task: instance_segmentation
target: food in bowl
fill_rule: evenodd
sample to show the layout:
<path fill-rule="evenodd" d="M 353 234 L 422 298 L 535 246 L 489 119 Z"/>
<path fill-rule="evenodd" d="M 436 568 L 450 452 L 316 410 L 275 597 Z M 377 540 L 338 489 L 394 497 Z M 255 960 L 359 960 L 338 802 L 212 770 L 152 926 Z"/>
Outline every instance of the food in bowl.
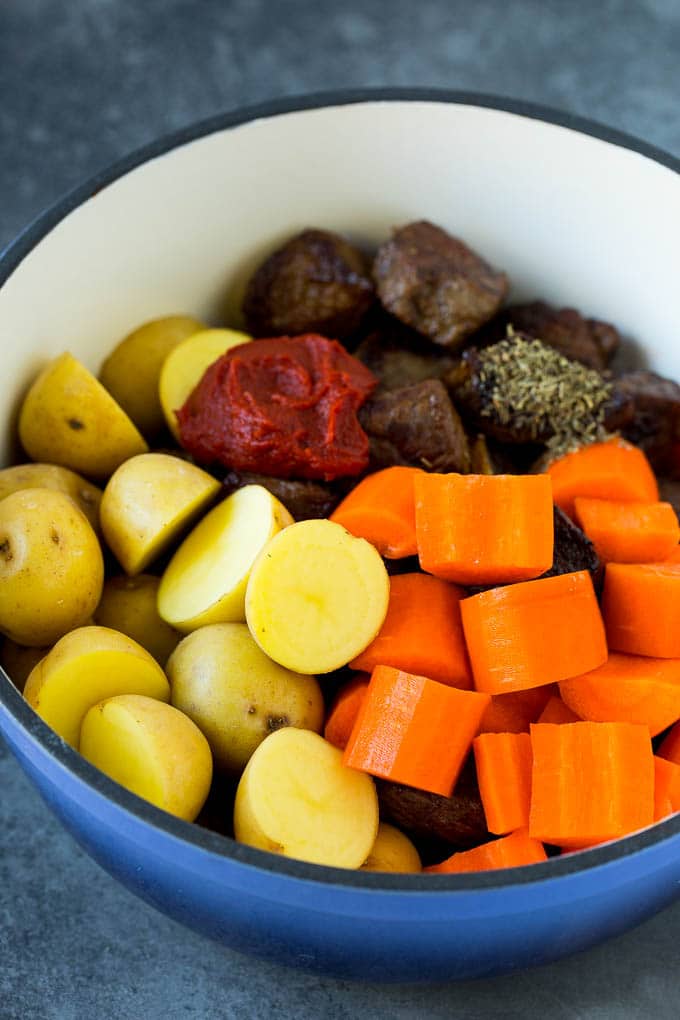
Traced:
<path fill-rule="evenodd" d="M 9 637 L 29 645 L 55 644 L 29 675 L 24 696 L 57 732 L 119 782 L 181 818 L 196 819 L 208 795 L 213 766 L 235 784 L 234 836 L 263 849 L 328 865 L 414 871 L 419 850 L 428 872 L 456 872 L 527 864 L 624 835 L 680 809 L 673 726 L 680 717 L 680 651 L 666 633 L 677 603 L 680 568 L 672 562 L 680 536 L 675 510 L 658 498 L 656 471 L 672 477 L 676 470 L 680 387 L 647 373 L 610 374 L 606 369 L 619 343 L 615 327 L 540 302 L 502 308 L 508 281 L 462 242 L 422 221 L 399 229 L 375 256 L 373 290 L 365 256 L 328 231 L 304 231 L 258 267 L 245 294 L 246 323 L 258 339 L 173 316 L 139 328 L 108 356 L 101 379 L 118 391 L 119 402 L 68 353 L 46 368 L 29 392 L 20 415 L 20 437 L 29 455 L 106 482 L 98 519 L 107 546 L 130 579 L 154 567 L 161 572 L 151 636 L 160 622 L 180 639 L 163 672 L 138 627 L 132 635 L 121 610 L 114 629 L 87 624 L 100 616 L 105 582 L 96 571 L 77 615 L 44 627 L 38 604 L 24 598 L 20 635 L 9 586 L 3 625 Z M 83 543 L 54 541 L 50 559 L 63 566 Z M 50 594 L 77 590 L 66 571 L 50 570 Z M 68 496 L 60 492 L 91 546 L 95 531 Z M 158 407 L 166 421 L 168 450 L 149 452 L 148 441 L 158 441 Z M 6 578 L 16 571 L 13 536 L 3 538 Z M 48 570 L 38 570 L 35 591 L 46 587 Z M 267 336 L 285 323 L 296 336 Z M 391 836 L 385 818 L 401 826 L 401 837 Z M 655 757 L 652 737 L 668 732 Z M 602 610 L 596 595 L 605 572 Z M 665 611 L 650 621 L 649 604 Z"/>

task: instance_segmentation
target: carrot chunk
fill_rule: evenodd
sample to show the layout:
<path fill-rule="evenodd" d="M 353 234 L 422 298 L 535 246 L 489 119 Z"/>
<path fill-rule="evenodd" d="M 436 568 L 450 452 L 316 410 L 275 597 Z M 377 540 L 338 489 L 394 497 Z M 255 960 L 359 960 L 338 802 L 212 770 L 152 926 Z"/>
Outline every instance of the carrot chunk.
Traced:
<path fill-rule="evenodd" d="M 414 477 L 416 530 L 419 559 L 423 570 L 447 580 L 466 585 L 506 583 L 536 578 L 552 565 L 554 535 L 551 480 L 547 475 L 472 475 L 423 473 Z"/>
<path fill-rule="evenodd" d="M 525 733 L 487 733 L 475 737 L 473 748 L 480 794 L 489 832 L 500 835 L 528 827 L 531 791 L 532 753 L 530 735 Z"/>
<path fill-rule="evenodd" d="M 664 658 L 680 658 L 680 563 L 640 564 L 619 564 L 609 563 L 606 568 L 602 604 L 602 611 L 609 645 L 611 649 L 632 654 Z"/>
<path fill-rule="evenodd" d="M 547 860 L 546 852 L 541 842 L 530 837 L 526 831 L 520 830 L 509 835 L 466 851 L 455 853 L 442 863 L 423 868 L 423 873 L 460 873 L 499 869 L 520 866 Z"/>
<path fill-rule="evenodd" d="M 659 821 L 680 810 L 680 765 L 659 756 L 654 756 L 655 778 L 655 797 L 654 820 Z"/>
<path fill-rule="evenodd" d="M 593 542 L 597 554 L 602 562 L 633 563 L 647 563 L 667 560 L 680 541 L 680 527 L 676 513 L 670 503 L 615 502 L 607 500 L 578 497 L 574 501 L 576 518 L 588 538 Z"/>
<path fill-rule="evenodd" d="M 390 584 L 390 594 L 387 615 L 380 631 L 372 643 L 350 663 L 352 668 L 370 672 L 378 665 L 387 665 L 464 689 L 472 688 L 472 676 L 463 633 L 460 606 L 464 594 L 462 590 L 440 579 L 424 574 L 415 573 L 392 576 Z"/>
<path fill-rule="evenodd" d="M 660 757 L 680 765 L 680 723 L 676 723 L 670 730 L 661 743 L 658 748 L 657 753 Z"/>
<path fill-rule="evenodd" d="M 563 847 L 575 847 L 620 837 L 652 823 L 654 819 L 654 767 L 652 745 L 647 727 L 628 723 L 577 722 L 563 725 L 533 724 L 531 730 L 533 758 L 531 803 L 529 831 L 533 838 Z"/>
<path fill-rule="evenodd" d="M 569 708 L 559 695 L 551 695 L 542 712 L 536 721 L 537 723 L 558 724 L 562 724 L 581 721 L 581 717 Z"/>
<path fill-rule="evenodd" d="M 586 570 L 493 589 L 461 601 L 461 608 L 464 631 L 476 689 L 497 694 L 545 685 L 594 669 L 607 659 L 607 651 L 603 625 L 590 576 Z"/>
<path fill-rule="evenodd" d="M 339 749 L 344 750 L 364 699 L 369 680 L 368 676 L 361 674 L 348 682 L 339 690 L 328 714 L 325 725 L 324 732 L 325 739 Z"/>
<path fill-rule="evenodd" d="M 482 715 L 489 701 L 488 695 L 459 690 L 426 678 L 385 666 L 377 666 L 374 670 L 360 711 L 344 753 L 344 765 L 387 779 L 433 793 L 449 796 L 477 732 Z"/>
<path fill-rule="evenodd" d="M 346 528 L 354 536 L 364 538 L 376 547 L 383 557 L 395 559 L 415 555 L 417 551 L 415 525 L 415 502 L 413 484 L 414 477 L 424 473 L 420 468 L 405 466 L 394 466 L 369 475 L 360 481 L 335 509 L 330 519 Z"/>
<path fill-rule="evenodd" d="M 575 514 L 574 501 L 576 497 L 587 497 L 621 501 L 657 502 L 659 497 L 658 485 L 654 474 L 645 455 L 640 449 L 621 439 L 617 438 L 608 441 L 587 445 L 552 462 L 546 470 L 552 480 L 554 502 L 573 519 Z"/>
<path fill-rule="evenodd" d="M 537 721 L 556 688 L 551 685 L 546 685 L 541 687 L 492 696 L 490 703 L 485 711 L 480 724 L 480 733 L 529 733 L 530 724 Z"/>
<path fill-rule="evenodd" d="M 652 737 L 657 735 L 680 718 L 680 659 L 654 658 L 611 652 L 607 661 L 597 668 L 583 675 L 560 682 L 560 693 L 564 702 L 580 719 L 595 722 L 627 722 L 647 726 Z"/>

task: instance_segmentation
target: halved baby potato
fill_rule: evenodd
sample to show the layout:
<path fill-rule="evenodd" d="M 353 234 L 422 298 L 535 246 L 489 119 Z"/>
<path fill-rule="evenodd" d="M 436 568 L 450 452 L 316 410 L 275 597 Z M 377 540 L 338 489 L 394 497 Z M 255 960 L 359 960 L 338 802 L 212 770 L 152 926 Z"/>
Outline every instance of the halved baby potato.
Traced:
<path fill-rule="evenodd" d="M 152 655 L 163 667 L 180 640 L 180 634 L 160 617 L 157 606 L 157 595 L 161 578 L 148 574 L 140 574 L 132 578 L 125 576 L 114 576 L 105 581 L 101 599 L 94 613 L 94 624 L 120 632 L 136 641 Z"/>
<path fill-rule="evenodd" d="M 258 648 L 245 623 L 224 623 L 201 628 L 183 639 L 169 659 L 166 669 L 171 688 L 171 702 L 197 724 L 208 740 L 219 768 L 230 773 L 241 773 L 257 746 L 272 732 L 285 726 L 321 731 L 324 717 L 324 700 L 316 678 L 290 671 L 273 662 Z"/>
<path fill-rule="evenodd" d="M 166 423 L 176 439 L 179 440 L 179 429 L 175 412 L 181 408 L 210 365 L 230 349 L 252 339 L 249 335 L 232 329 L 205 329 L 188 337 L 176 346 L 166 358 L 161 369 L 159 381 L 159 396 Z"/>
<path fill-rule="evenodd" d="M 99 375 L 100 381 L 129 416 L 140 431 L 147 437 L 154 437 L 165 427 L 165 420 L 159 397 L 159 379 L 162 366 L 166 358 L 177 345 L 188 337 L 205 329 L 204 324 L 195 318 L 183 315 L 170 315 L 148 321 L 136 328 L 119 342 L 103 363 Z"/>
<path fill-rule="evenodd" d="M 25 698 L 43 720 L 73 747 L 78 748 L 82 720 L 89 709 L 102 700 L 120 694 L 140 694 L 165 702 L 170 700 L 169 684 L 164 673 L 154 658 L 136 642 L 122 634 L 104 627 L 86 626 L 75 630 L 63 637 L 29 675 L 24 691 Z"/>
<path fill-rule="evenodd" d="M 389 577 L 381 557 L 374 547 L 363 539 L 354 537 L 338 524 L 327 520 L 307 520 L 292 525 L 268 543 L 253 566 L 248 584 L 245 603 L 247 623 L 255 640 L 270 658 L 291 670 L 310 674 L 327 673 L 347 664 L 374 639 L 385 619 L 389 597 Z"/>
<path fill-rule="evenodd" d="M 106 478 L 128 458 L 147 451 L 147 444 L 130 419 L 98 380 L 67 351 L 49 363 L 30 388 L 21 407 L 19 418 L 19 435 L 22 445 L 32 460 L 57 464 L 95 478 Z"/>
<path fill-rule="evenodd" d="M 380 822 L 375 842 L 368 857 L 360 870 L 380 872 L 409 873 L 418 873 L 422 871 L 422 864 L 417 850 L 409 838 L 397 828 L 385 822 Z"/>
<path fill-rule="evenodd" d="M 220 490 L 220 483 L 210 474 L 181 458 L 162 453 L 146 453 L 129 459 L 116 470 L 105 488 L 100 509 L 101 525 L 105 540 L 127 574 L 134 577 L 155 560 L 214 499 Z"/>
<path fill-rule="evenodd" d="M 245 593 L 252 565 L 260 552 L 273 536 L 293 523 L 293 518 L 281 503 L 261 485 L 249 485 L 238 490 L 209 512 L 184 541 L 173 557 L 162 578 L 158 596 L 158 606 L 161 617 L 184 634 L 213 623 L 245 621 Z"/>
<path fill-rule="evenodd" d="M 36 647 L 28 647 L 18 644 L 7 637 L 0 646 L 0 664 L 18 690 L 23 693 L 26 681 L 32 670 L 49 651 L 49 647 L 42 648 Z"/>
<path fill-rule="evenodd" d="M 190 719 L 172 706 L 151 698 L 132 694 L 126 694 L 112 697 L 97 704 L 88 711 L 81 725 L 80 753 L 94 765 L 124 787 L 162 809 L 187 821 L 194 821 L 208 796 L 212 778 L 212 756 L 205 737 Z"/>
<path fill-rule="evenodd" d="M 43 488 L 62 492 L 71 497 L 87 518 L 95 532 L 99 532 L 99 508 L 103 491 L 75 472 L 62 466 L 44 463 L 27 463 L 17 465 L 0 470 L 0 500 L 14 492 L 29 488 Z"/>
<path fill-rule="evenodd" d="M 378 830 L 378 800 L 371 777 L 342 765 L 342 752 L 316 734 L 307 730 L 284 728 L 267 737 L 254 752 L 239 782 L 234 807 L 234 830 L 237 841 L 288 857 L 324 865 L 346 868 L 360 868 L 370 853 Z"/>

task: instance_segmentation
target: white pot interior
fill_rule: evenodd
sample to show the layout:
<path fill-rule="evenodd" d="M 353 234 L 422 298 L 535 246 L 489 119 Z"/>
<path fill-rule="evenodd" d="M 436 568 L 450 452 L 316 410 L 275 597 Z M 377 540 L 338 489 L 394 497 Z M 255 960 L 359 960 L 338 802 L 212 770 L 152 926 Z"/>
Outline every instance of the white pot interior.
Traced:
<path fill-rule="evenodd" d="M 95 371 L 112 345 L 139 322 L 165 313 L 190 312 L 213 322 L 237 324 L 242 285 L 256 261 L 288 235 L 308 225 L 336 229 L 373 248 L 396 225 L 427 217 L 459 236 L 513 279 L 514 296 L 543 298 L 613 322 L 643 350 L 651 366 L 680 378 L 680 322 L 673 299 L 677 291 L 677 228 L 680 223 L 680 181 L 676 173 L 641 154 L 566 128 L 498 110 L 440 102 L 377 101 L 288 113 L 251 122 L 198 139 L 139 166 L 94 195 L 62 220 L 20 264 L 0 290 L 0 340 L 4 357 L 0 396 L 5 412 L 0 460 L 8 460 L 12 430 L 10 418 L 26 385 L 46 360 L 67 348 Z"/>

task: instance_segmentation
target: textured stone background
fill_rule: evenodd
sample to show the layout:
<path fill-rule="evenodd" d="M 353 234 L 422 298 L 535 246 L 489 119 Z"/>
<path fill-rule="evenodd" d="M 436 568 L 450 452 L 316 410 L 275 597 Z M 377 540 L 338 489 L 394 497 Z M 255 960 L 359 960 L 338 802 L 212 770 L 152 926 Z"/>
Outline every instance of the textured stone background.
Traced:
<path fill-rule="evenodd" d="M 680 155 L 680 3 L 676 0 L 605 0 L 595 3 L 561 0 L 463 3 L 456 0 L 347 0 L 343 3 L 301 0 L 202 0 L 0 0 L 0 248 L 55 198 L 98 169 L 158 135 L 214 113 L 281 95 L 359 85 L 430 85 L 480 90 L 538 101 L 610 123 Z M 485 982 L 418 989 L 351 985 L 286 971 L 231 954 L 186 931 L 139 902 L 100 871 L 60 829 L 0 743 L 0 1020 L 129 1020 L 285 1017 L 307 1018 L 514 1017 L 676 1018 L 680 905 L 616 941 L 551 967 Z"/>

